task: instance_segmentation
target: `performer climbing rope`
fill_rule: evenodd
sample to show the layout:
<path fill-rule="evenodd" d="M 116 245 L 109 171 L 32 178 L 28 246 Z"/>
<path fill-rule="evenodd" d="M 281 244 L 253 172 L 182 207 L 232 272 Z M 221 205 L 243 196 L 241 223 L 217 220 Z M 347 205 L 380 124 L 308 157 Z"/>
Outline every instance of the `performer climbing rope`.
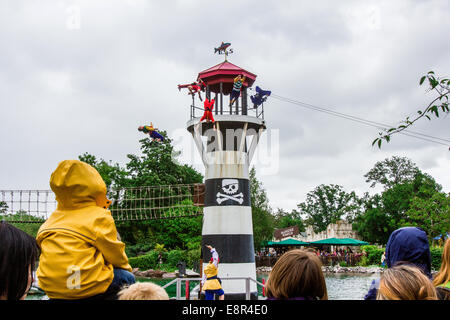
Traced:
<path fill-rule="evenodd" d="M 212 255 L 210 262 L 206 265 L 201 283 L 202 284 L 202 288 L 205 292 L 205 300 L 214 300 L 215 295 L 219 296 L 219 300 L 224 300 L 224 292 L 221 285 L 221 281 L 218 277 L 218 270 L 219 256 L 216 250 L 210 245 L 205 245 L 210 251 Z"/>
<path fill-rule="evenodd" d="M 242 74 L 243 75 L 238 75 L 234 80 L 233 88 L 231 93 L 230 94 L 230 102 L 229 106 L 231 107 L 232 105 L 235 101 L 240 95 L 241 89 L 246 77 Z"/>
<path fill-rule="evenodd" d="M 195 95 L 197 92 L 200 100 L 201 101 L 203 101 L 200 93 L 201 91 L 205 91 L 206 87 L 206 85 L 203 81 L 202 79 L 198 78 L 197 81 L 190 84 L 180 85 L 178 85 L 178 89 L 181 90 L 181 88 L 188 88 L 189 92 L 190 95 L 195 96 Z"/>
<path fill-rule="evenodd" d="M 259 86 L 256 86 L 256 94 L 250 97 L 255 109 L 264 102 L 266 101 L 268 96 L 270 96 L 271 92 L 271 91 L 266 90 L 262 90 Z"/>
<path fill-rule="evenodd" d="M 199 122 L 200 123 L 204 120 L 206 120 L 206 122 L 212 122 L 213 124 L 214 130 L 215 128 L 215 120 L 214 120 L 212 111 L 214 107 L 215 100 L 213 99 L 209 100 L 206 98 L 204 102 L 204 113 Z"/>

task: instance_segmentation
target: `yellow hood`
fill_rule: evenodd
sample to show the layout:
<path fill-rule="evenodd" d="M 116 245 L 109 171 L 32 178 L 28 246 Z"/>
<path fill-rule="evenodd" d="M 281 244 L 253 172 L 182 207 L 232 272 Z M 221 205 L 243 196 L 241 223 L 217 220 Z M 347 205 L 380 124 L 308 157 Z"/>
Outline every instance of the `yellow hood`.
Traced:
<path fill-rule="evenodd" d="M 75 160 L 66 160 L 61 162 L 51 176 L 50 183 L 52 189 L 55 193 L 58 204 L 57 208 L 40 228 L 36 239 L 41 251 L 37 273 L 38 283 L 50 299 L 78 299 L 88 297 L 105 292 L 113 280 L 114 274 L 114 268 L 132 270 L 125 252 L 125 244 L 119 240 L 114 220 L 108 209 L 110 202 L 106 197 L 106 186 L 100 175 L 95 168 L 83 162 Z"/>
<path fill-rule="evenodd" d="M 50 185 L 56 196 L 59 210 L 67 209 L 72 210 L 94 205 L 107 209 L 111 203 L 106 196 L 106 186 L 102 178 L 96 169 L 84 162 L 76 160 L 63 160 L 58 166 L 51 176 L 50 181 Z"/>

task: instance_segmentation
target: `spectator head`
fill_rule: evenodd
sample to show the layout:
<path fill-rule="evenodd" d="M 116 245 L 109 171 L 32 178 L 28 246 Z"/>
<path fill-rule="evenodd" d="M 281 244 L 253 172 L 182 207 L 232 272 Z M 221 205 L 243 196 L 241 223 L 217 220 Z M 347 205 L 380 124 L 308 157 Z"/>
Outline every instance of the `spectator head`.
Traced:
<path fill-rule="evenodd" d="M 377 296 L 377 300 L 437 300 L 437 295 L 434 287 L 429 278 L 427 278 L 419 268 L 411 265 L 397 265 L 384 271 L 380 279 L 380 284 Z"/>
<path fill-rule="evenodd" d="M 440 269 L 433 281 L 434 286 L 445 285 L 450 281 L 450 238 L 448 238 L 445 243 L 442 256 L 442 261 Z"/>
<path fill-rule="evenodd" d="M 281 256 L 275 264 L 270 274 L 266 285 L 267 297 L 270 299 L 316 299 L 327 300 L 328 298 L 325 280 L 321 267 L 321 263 L 318 257 L 312 252 L 296 249 L 287 252 Z"/>
<path fill-rule="evenodd" d="M 390 268 L 400 263 L 404 264 L 407 263 L 415 265 L 427 276 L 431 279 L 431 257 L 427 235 L 422 229 L 415 227 L 405 227 L 393 231 L 389 238 L 386 247 L 386 261 L 388 268 Z"/>
<path fill-rule="evenodd" d="M 18 300 L 25 299 L 33 281 L 33 273 L 36 261 L 39 254 L 39 249 L 34 238 L 14 226 L 3 221 L 0 221 L 0 300 Z"/>
<path fill-rule="evenodd" d="M 77 160 L 65 160 L 60 162 L 55 170 L 52 174 L 50 180 L 50 186 L 54 193 L 58 204 L 57 208 L 61 210 L 68 209 L 72 210 L 94 205 L 98 206 L 107 210 L 112 202 L 106 198 L 107 189 L 105 182 L 97 170 L 87 163 Z"/>
<path fill-rule="evenodd" d="M 169 297 L 166 291 L 161 287 L 153 283 L 149 282 L 145 282 L 141 283 L 138 282 L 133 284 L 122 289 L 118 294 L 118 299 L 121 300 L 169 300 Z"/>

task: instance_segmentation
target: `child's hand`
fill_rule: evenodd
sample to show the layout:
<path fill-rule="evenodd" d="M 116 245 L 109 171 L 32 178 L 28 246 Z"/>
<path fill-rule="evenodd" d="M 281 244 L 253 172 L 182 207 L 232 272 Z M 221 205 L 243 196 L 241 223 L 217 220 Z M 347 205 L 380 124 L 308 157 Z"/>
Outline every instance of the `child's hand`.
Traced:
<path fill-rule="evenodd" d="M 212 246 L 210 245 L 206 245 L 206 247 L 210 250 L 212 250 Z"/>

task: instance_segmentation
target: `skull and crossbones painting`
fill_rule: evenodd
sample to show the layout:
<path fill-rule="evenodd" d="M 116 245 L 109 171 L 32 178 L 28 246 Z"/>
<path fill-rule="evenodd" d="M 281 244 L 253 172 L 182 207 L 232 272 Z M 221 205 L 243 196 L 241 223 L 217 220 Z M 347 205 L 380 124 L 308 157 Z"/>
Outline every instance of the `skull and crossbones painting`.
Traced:
<path fill-rule="evenodd" d="M 216 200 L 218 204 L 220 204 L 225 201 L 227 200 L 231 200 L 237 203 L 242 204 L 244 200 L 242 192 L 238 193 L 239 189 L 239 181 L 236 179 L 223 179 L 222 182 L 222 191 L 225 193 L 218 192 L 216 196 L 217 196 Z"/>

